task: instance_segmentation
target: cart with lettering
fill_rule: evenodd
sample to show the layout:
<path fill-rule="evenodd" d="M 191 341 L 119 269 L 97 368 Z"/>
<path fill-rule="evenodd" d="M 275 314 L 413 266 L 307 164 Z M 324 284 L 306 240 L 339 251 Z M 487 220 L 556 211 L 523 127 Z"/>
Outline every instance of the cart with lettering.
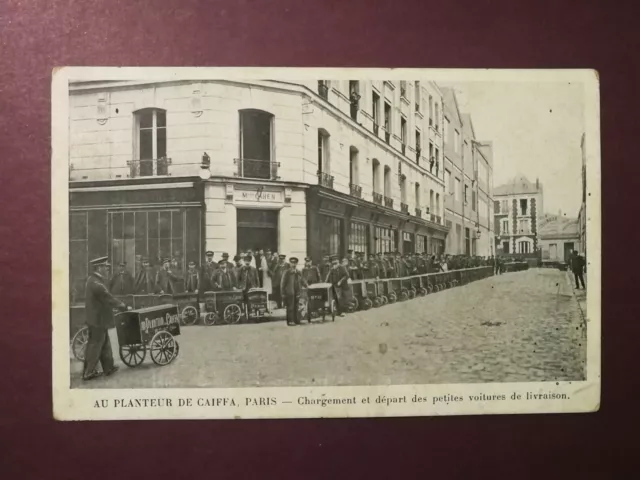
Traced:
<path fill-rule="evenodd" d="M 193 325 L 198 321 L 199 315 L 198 294 L 191 292 L 185 292 L 172 295 L 173 302 L 177 305 L 182 325 L 189 326 Z"/>
<path fill-rule="evenodd" d="M 244 315 L 244 293 L 239 290 L 229 290 L 225 291 L 205 292 L 205 310 L 204 323 L 207 325 L 212 325 L 220 323 L 231 324 L 238 324 Z"/>
<path fill-rule="evenodd" d="M 157 365 L 164 366 L 172 362 L 179 355 L 179 345 L 175 338 L 180 334 L 180 318 L 177 305 L 163 304 L 119 313 L 115 317 L 115 322 L 119 347 L 119 355 L 124 364 L 133 368 L 142 364 L 148 350 L 152 361 Z"/>
<path fill-rule="evenodd" d="M 245 308 L 247 320 L 250 319 L 260 321 L 270 313 L 269 308 L 269 297 L 267 289 L 254 288 L 247 291 Z"/>
<path fill-rule="evenodd" d="M 331 283 L 316 283 L 308 286 L 306 290 L 306 307 L 307 319 L 310 323 L 312 318 L 317 318 L 321 316 L 324 322 L 326 315 L 330 314 L 334 322 L 337 309 L 337 303 L 333 293 L 333 287 Z"/>

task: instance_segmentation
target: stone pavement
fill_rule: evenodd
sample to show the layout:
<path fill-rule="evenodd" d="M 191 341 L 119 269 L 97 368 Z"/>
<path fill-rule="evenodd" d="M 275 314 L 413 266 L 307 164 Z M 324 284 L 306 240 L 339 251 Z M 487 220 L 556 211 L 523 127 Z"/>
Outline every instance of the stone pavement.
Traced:
<path fill-rule="evenodd" d="M 240 387 L 263 386 L 346 385 L 553 381 L 577 381 L 585 378 L 586 332 L 574 294 L 565 272 L 552 269 L 533 269 L 493 277 L 410 301 L 348 315 L 331 322 L 289 327 L 282 321 L 245 325 L 184 327 L 179 340 L 181 347 L 179 357 L 166 367 L 154 366 L 148 355 L 143 365 L 134 369 L 123 366 L 115 376 L 85 383 L 80 380 L 81 364 L 72 360 L 72 387 L 99 388 L 171 387 Z M 116 336 L 112 330 L 113 353 L 118 357 Z"/>

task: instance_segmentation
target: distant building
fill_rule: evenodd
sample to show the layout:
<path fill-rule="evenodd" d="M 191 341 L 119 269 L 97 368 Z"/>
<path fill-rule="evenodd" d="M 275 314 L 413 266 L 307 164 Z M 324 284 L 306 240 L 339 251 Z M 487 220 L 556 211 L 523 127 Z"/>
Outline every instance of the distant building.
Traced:
<path fill-rule="evenodd" d="M 579 223 L 577 218 L 568 218 L 560 213 L 557 215 L 545 215 L 540 223 L 539 234 L 539 243 L 541 251 L 542 262 L 568 262 L 572 251 L 576 250 L 580 251 L 581 244 Z"/>
<path fill-rule="evenodd" d="M 494 216 L 495 244 L 497 254 L 533 254 L 539 250 L 539 228 L 543 215 L 543 187 L 537 178 L 535 182 L 531 182 L 524 176 L 518 176 L 508 183 L 494 188 L 493 194 L 494 202 Z"/>
<path fill-rule="evenodd" d="M 586 259 L 586 249 L 587 245 L 586 240 L 586 225 L 587 221 L 586 200 L 587 195 L 586 182 L 586 155 L 585 134 L 583 133 L 581 140 L 582 168 L 582 186 L 581 205 L 578 217 L 578 221 L 580 242 L 580 247 L 579 251 Z"/>
<path fill-rule="evenodd" d="M 494 254 L 493 234 L 493 151 L 491 142 L 480 142 L 476 140 L 473 123 L 470 115 L 460 112 L 455 92 L 450 88 L 442 88 L 444 101 L 444 139 L 445 169 L 444 176 L 446 193 L 445 198 L 445 222 L 449 229 L 446 248 L 447 253 L 473 255 L 489 256 Z"/>

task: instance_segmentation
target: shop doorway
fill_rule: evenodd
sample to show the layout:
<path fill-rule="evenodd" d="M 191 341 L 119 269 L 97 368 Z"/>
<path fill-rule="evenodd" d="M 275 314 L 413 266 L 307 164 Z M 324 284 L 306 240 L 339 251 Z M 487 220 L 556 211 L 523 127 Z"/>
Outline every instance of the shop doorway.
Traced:
<path fill-rule="evenodd" d="M 569 262 L 571 258 L 572 253 L 574 249 L 574 242 L 565 242 L 564 245 L 564 260 L 565 262 Z"/>
<path fill-rule="evenodd" d="M 278 220 L 279 210 L 237 209 L 237 248 L 238 252 L 245 252 L 249 249 L 253 250 L 270 248 L 273 251 L 278 251 Z"/>

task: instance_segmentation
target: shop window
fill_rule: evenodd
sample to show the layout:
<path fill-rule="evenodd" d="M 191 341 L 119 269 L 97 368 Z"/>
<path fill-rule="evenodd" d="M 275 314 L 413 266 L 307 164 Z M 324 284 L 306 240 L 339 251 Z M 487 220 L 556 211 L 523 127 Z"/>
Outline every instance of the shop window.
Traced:
<path fill-rule="evenodd" d="M 416 241 L 415 252 L 418 253 L 422 253 L 426 252 L 426 241 L 425 236 L 421 235 L 416 235 Z"/>
<path fill-rule="evenodd" d="M 275 176 L 274 168 L 276 164 L 272 162 L 273 150 L 272 132 L 273 128 L 274 115 L 266 111 L 252 109 L 240 110 L 240 156 L 238 164 L 239 172 L 239 177 L 252 178 L 270 179 Z"/>
<path fill-rule="evenodd" d="M 77 300 L 84 297 L 84 292 L 85 282 L 88 275 L 88 217 L 87 212 L 70 213 L 69 222 L 69 238 L 70 242 L 69 247 L 69 267 L 71 304 Z"/>
<path fill-rule="evenodd" d="M 375 232 L 376 252 L 380 252 L 382 253 L 389 252 L 393 252 L 396 250 L 397 240 L 397 231 L 393 229 L 389 228 L 380 227 L 376 227 Z"/>
<path fill-rule="evenodd" d="M 355 252 L 363 252 L 366 256 L 369 252 L 369 234 L 368 225 L 363 223 L 355 222 L 350 222 L 349 243 L 349 249 L 351 249 Z"/>
<path fill-rule="evenodd" d="M 166 111 L 159 109 L 144 109 L 135 113 L 136 124 L 137 128 L 137 160 L 129 163 L 131 164 L 131 177 L 161 175 L 168 175 L 167 144 Z"/>
<path fill-rule="evenodd" d="M 342 244 L 341 240 L 342 236 L 342 221 L 341 219 L 329 216 L 321 216 L 321 243 L 322 255 L 342 255 Z"/>

